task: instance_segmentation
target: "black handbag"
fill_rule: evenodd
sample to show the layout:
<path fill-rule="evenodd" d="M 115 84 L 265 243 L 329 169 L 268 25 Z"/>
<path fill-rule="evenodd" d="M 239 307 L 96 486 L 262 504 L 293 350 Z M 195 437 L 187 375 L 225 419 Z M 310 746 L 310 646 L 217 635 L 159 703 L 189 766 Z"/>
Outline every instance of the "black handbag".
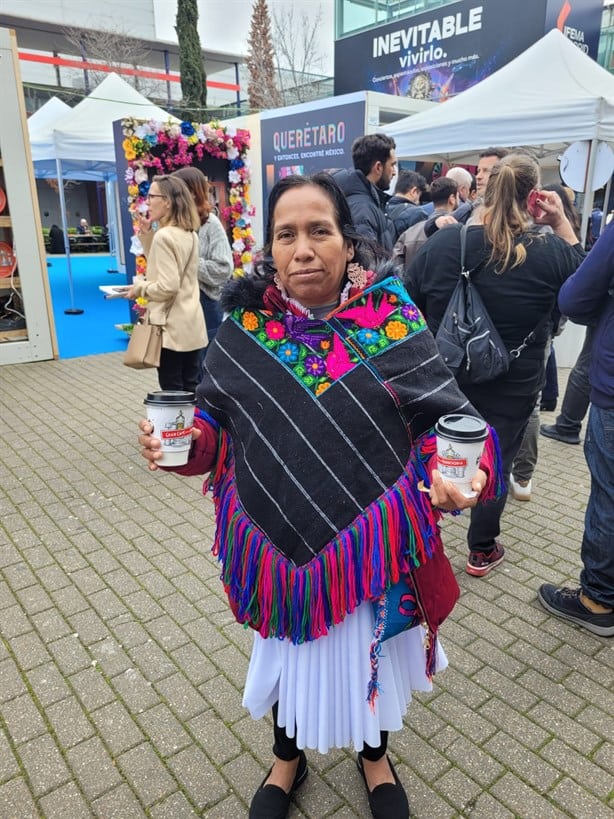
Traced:
<path fill-rule="evenodd" d="M 550 319 L 545 317 L 517 348 L 508 352 L 476 288 L 472 285 L 470 273 L 465 267 L 465 257 L 467 226 L 463 224 L 460 229 L 460 276 L 448 304 L 435 338 L 441 356 L 460 384 L 479 384 L 493 380 L 508 372 L 512 358 L 517 358 L 525 347 L 534 340 L 537 330 Z"/>

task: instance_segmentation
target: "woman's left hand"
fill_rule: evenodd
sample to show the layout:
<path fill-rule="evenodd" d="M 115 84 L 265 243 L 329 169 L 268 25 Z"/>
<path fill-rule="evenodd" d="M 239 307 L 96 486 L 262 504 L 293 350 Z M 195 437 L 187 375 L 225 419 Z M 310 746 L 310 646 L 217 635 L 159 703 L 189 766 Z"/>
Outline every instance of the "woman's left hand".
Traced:
<path fill-rule="evenodd" d="M 130 288 L 123 292 L 122 297 L 125 299 L 131 300 L 135 300 L 137 297 L 136 289 L 134 287 L 130 287 Z"/>
<path fill-rule="evenodd" d="M 486 483 L 487 478 L 486 473 L 479 468 L 471 483 L 472 488 L 476 494 L 472 497 L 468 498 L 461 492 L 457 485 L 449 481 L 443 479 L 439 471 L 435 469 L 432 471 L 430 491 L 430 498 L 433 506 L 444 511 L 452 511 L 475 507 L 480 494 Z"/>

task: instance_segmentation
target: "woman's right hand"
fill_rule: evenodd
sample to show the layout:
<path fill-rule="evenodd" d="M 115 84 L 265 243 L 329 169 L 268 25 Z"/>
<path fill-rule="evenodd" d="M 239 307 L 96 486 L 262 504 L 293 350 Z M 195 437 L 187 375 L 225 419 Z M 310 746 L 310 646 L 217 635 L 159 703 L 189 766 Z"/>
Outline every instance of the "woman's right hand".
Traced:
<path fill-rule="evenodd" d="M 149 232 L 152 228 L 152 220 L 140 212 L 137 216 L 137 224 L 139 233 L 145 233 Z"/>
<path fill-rule="evenodd" d="M 142 447 L 141 454 L 149 463 L 149 469 L 153 471 L 159 468 L 156 461 L 159 461 L 163 454 L 161 451 L 161 443 L 160 439 L 153 436 L 154 428 L 150 421 L 146 419 L 141 419 L 139 423 L 139 428 L 142 434 L 138 438 L 139 443 Z M 192 439 L 195 440 L 201 435 L 201 431 L 193 426 L 192 433 Z"/>

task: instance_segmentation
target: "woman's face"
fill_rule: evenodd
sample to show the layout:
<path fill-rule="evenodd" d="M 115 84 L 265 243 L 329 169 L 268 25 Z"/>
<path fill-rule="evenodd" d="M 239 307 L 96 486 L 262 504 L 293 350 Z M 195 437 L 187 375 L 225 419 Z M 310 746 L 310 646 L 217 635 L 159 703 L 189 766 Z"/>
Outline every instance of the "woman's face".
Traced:
<path fill-rule="evenodd" d="M 324 191 L 314 185 L 304 185 L 285 192 L 277 202 L 272 217 L 272 256 L 279 280 L 289 296 L 297 300 L 305 307 L 319 307 L 337 302 L 347 263 L 354 255 L 353 247 L 342 235 L 337 225 L 333 204 Z"/>
<path fill-rule="evenodd" d="M 157 182 L 153 182 L 150 187 L 148 195 L 149 218 L 153 221 L 164 222 L 170 212 L 170 202 L 168 198 L 162 194 L 160 187 Z"/>

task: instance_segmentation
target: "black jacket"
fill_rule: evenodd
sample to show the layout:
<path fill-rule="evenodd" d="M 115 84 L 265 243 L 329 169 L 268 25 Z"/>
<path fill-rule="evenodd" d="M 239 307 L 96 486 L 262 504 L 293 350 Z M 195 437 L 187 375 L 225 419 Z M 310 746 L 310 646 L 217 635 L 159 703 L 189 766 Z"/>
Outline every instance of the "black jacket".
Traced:
<path fill-rule="evenodd" d="M 393 223 L 395 232 L 395 241 L 410 227 L 418 223 L 427 219 L 427 214 L 422 208 L 404 197 L 399 195 L 393 195 L 389 200 L 386 206 L 386 213 Z"/>
<path fill-rule="evenodd" d="M 394 226 L 391 220 L 385 214 L 385 205 L 388 198 L 386 194 L 378 190 L 366 177 L 360 170 L 342 170 L 334 173 L 333 177 L 343 192 L 349 204 L 355 228 L 359 234 L 373 241 L 390 253 L 394 244 Z"/>

